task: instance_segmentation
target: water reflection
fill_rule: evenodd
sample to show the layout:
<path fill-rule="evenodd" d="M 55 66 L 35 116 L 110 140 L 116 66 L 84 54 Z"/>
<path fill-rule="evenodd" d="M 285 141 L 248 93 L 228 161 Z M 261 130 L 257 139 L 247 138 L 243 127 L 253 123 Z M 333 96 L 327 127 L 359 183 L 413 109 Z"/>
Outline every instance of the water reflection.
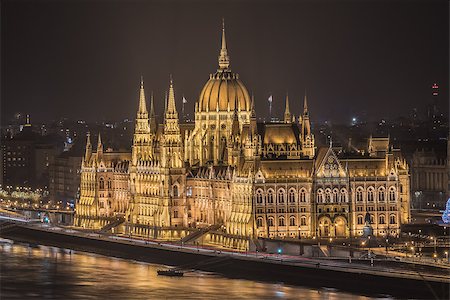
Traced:
<path fill-rule="evenodd" d="M 319 290 L 276 284 L 264 283 L 246 280 L 228 279 L 215 274 L 200 272 L 189 273 L 180 278 L 165 277 L 157 276 L 156 270 L 162 266 L 86 253 L 52 247 L 40 246 L 32 248 L 27 246 L 14 244 L 0 246 L 0 268 L 1 299 L 102 299 L 279 299 L 368 299 L 363 297 L 330 290 Z"/>

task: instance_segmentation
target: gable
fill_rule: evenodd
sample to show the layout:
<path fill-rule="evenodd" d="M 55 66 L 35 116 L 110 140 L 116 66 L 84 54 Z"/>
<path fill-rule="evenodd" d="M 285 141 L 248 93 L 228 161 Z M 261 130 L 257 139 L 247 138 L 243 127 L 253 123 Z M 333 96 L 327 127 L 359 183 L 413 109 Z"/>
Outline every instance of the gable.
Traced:
<path fill-rule="evenodd" d="M 319 162 L 319 167 L 317 168 L 316 175 L 318 177 L 346 177 L 347 175 L 345 170 L 342 166 L 339 160 L 336 155 L 332 149 L 333 148 L 329 148 L 325 155 L 322 157 L 322 161 Z"/>

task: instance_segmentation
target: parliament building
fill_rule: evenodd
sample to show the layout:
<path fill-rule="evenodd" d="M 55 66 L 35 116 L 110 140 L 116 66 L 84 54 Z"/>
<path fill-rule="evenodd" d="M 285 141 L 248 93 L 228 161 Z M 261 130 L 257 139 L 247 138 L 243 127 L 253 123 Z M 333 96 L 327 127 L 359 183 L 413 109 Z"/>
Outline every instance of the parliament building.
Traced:
<path fill-rule="evenodd" d="M 163 124 L 158 123 L 155 117 L 153 97 L 148 111 L 142 78 L 131 153 L 105 151 L 99 134 L 95 152 L 88 134 L 85 154 L 81 168 L 80 197 L 76 205 L 75 226 L 92 229 L 112 230 L 140 237 L 189 242 L 202 234 L 204 243 L 248 250 L 251 243 L 261 237 L 277 239 L 348 238 L 361 236 L 369 215 L 374 236 L 399 235 L 401 224 L 409 222 L 410 184 L 409 169 L 399 150 L 391 146 L 389 138 L 368 137 L 366 147 L 352 151 L 330 145 L 323 148 L 317 148 L 311 126 L 306 95 L 303 101 L 303 112 L 296 118 L 291 111 L 286 97 L 284 121 L 262 123 L 257 121 L 253 99 L 238 74 L 231 72 L 224 27 L 217 71 L 210 75 L 195 104 L 195 121 L 188 123 L 180 123 L 172 78 L 166 98 Z"/>

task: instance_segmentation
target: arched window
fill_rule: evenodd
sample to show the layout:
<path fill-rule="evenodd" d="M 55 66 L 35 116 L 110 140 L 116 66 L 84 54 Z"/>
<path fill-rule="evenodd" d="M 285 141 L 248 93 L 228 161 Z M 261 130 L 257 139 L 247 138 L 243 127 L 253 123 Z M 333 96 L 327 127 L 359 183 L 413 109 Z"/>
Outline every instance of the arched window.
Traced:
<path fill-rule="evenodd" d="M 273 203 L 273 190 L 268 190 L 267 195 L 267 202 L 269 203 Z"/>
<path fill-rule="evenodd" d="M 108 189 L 112 189 L 112 182 L 109 178 L 107 184 Z"/>
<path fill-rule="evenodd" d="M 306 218 L 307 217 L 303 216 L 301 217 L 301 221 L 300 225 L 302 226 L 306 226 L 307 225 Z"/>
<path fill-rule="evenodd" d="M 391 224 L 396 224 L 396 216 L 394 215 L 390 215 L 389 222 Z"/>
<path fill-rule="evenodd" d="M 338 189 L 334 189 L 333 192 L 333 196 L 332 201 L 337 203 L 338 201 L 339 203 L 339 199 L 338 196 L 339 198 L 339 193 Z"/>
<path fill-rule="evenodd" d="M 279 217 L 278 224 L 278 226 L 285 226 L 285 218 L 283 217 Z"/>
<path fill-rule="evenodd" d="M 300 192 L 299 196 L 300 200 L 298 201 L 302 202 L 306 202 L 306 192 L 303 188 Z"/>
<path fill-rule="evenodd" d="M 263 227 L 263 220 L 260 216 L 258 219 L 257 217 L 257 226 L 258 228 Z"/>
<path fill-rule="evenodd" d="M 383 187 L 380 187 L 378 191 L 378 201 L 383 202 L 385 201 L 385 191 Z"/>
<path fill-rule="evenodd" d="M 379 218 L 379 224 L 385 224 L 385 216 L 384 215 L 380 215 Z"/>
<path fill-rule="evenodd" d="M 105 187 L 104 180 L 103 178 L 100 178 L 99 183 L 99 188 L 100 190 L 104 190 Z"/>
<path fill-rule="evenodd" d="M 371 187 L 370 187 L 367 192 L 367 201 L 372 202 L 374 201 L 374 189 Z"/>
<path fill-rule="evenodd" d="M 260 190 L 257 190 L 256 197 L 256 202 L 258 203 L 262 203 L 263 201 L 263 197 L 262 190 L 258 189 Z"/>
<path fill-rule="evenodd" d="M 292 226 L 296 226 L 296 221 L 294 216 L 291 216 L 289 220 L 289 225 Z"/>
<path fill-rule="evenodd" d="M 348 201 L 347 197 L 347 193 L 346 189 L 341 189 L 340 200 L 342 202 L 346 202 Z"/>
<path fill-rule="evenodd" d="M 173 215 L 174 218 L 178 218 L 178 211 L 176 210 L 174 210 Z"/>
<path fill-rule="evenodd" d="M 331 190 L 329 189 L 328 188 L 325 192 L 325 201 L 326 203 L 330 203 L 331 201 Z"/>
<path fill-rule="evenodd" d="M 356 201 L 363 201 L 363 189 L 359 187 L 358 187 L 356 191 Z"/>
<path fill-rule="evenodd" d="M 278 192 L 278 203 L 284 203 L 285 201 L 285 194 L 284 190 L 280 189 Z"/>
<path fill-rule="evenodd" d="M 269 227 L 273 227 L 274 225 L 274 218 L 273 217 L 269 217 L 267 220 L 268 225 Z"/>
<path fill-rule="evenodd" d="M 362 225 L 364 223 L 364 219 L 362 215 L 358 215 L 357 218 L 357 223 L 358 225 Z"/>
<path fill-rule="evenodd" d="M 290 203 L 294 203 L 295 201 L 295 190 L 291 189 L 289 192 L 289 197 L 288 195 L 289 201 Z"/>
<path fill-rule="evenodd" d="M 319 189 L 317 192 L 317 203 L 323 203 L 323 190 Z"/>
<path fill-rule="evenodd" d="M 389 200 L 391 201 L 395 201 L 396 199 L 396 195 L 395 188 L 391 187 L 389 191 Z"/>
<path fill-rule="evenodd" d="M 175 185 L 173 187 L 173 197 L 178 197 L 179 196 L 178 187 L 179 186 Z"/>

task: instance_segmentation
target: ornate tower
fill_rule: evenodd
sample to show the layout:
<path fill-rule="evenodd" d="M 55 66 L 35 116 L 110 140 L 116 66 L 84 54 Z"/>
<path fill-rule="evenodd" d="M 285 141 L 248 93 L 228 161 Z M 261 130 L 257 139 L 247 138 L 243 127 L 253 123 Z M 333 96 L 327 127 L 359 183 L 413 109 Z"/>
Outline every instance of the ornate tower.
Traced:
<path fill-rule="evenodd" d="M 303 115 L 301 119 L 301 132 L 302 150 L 302 154 L 307 157 L 312 158 L 314 157 L 315 153 L 314 136 L 311 132 L 311 128 L 307 103 L 307 97 L 305 92 L 304 101 L 304 108 Z"/>
<path fill-rule="evenodd" d="M 152 146 L 153 136 L 151 132 L 149 124 L 149 120 L 145 97 L 144 86 L 143 78 L 141 77 L 140 87 L 139 106 L 136 119 L 136 123 L 135 130 L 133 138 L 132 155 L 132 165 L 136 167 L 138 160 L 151 160 L 153 157 L 153 151 Z M 153 99 L 152 98 L 151 113 L 154 119 L 153 103 Z"/>
<path fill-rule="evenodd" d="M 158 225 L 162 227 L 177 225 L 183 225 L 184 215 L 183 217 L 185 202 L 185 188 L 186 174 L 184 166 L 184 158 L 183 147 L 179 125 L 178 114 L 176 108 L 173 82 L 171 77 L 170 84 L 169 93 L 166 105 L 165 113 L 163 134 L 161 138 L 161 195 L 158 207 Z"/>

